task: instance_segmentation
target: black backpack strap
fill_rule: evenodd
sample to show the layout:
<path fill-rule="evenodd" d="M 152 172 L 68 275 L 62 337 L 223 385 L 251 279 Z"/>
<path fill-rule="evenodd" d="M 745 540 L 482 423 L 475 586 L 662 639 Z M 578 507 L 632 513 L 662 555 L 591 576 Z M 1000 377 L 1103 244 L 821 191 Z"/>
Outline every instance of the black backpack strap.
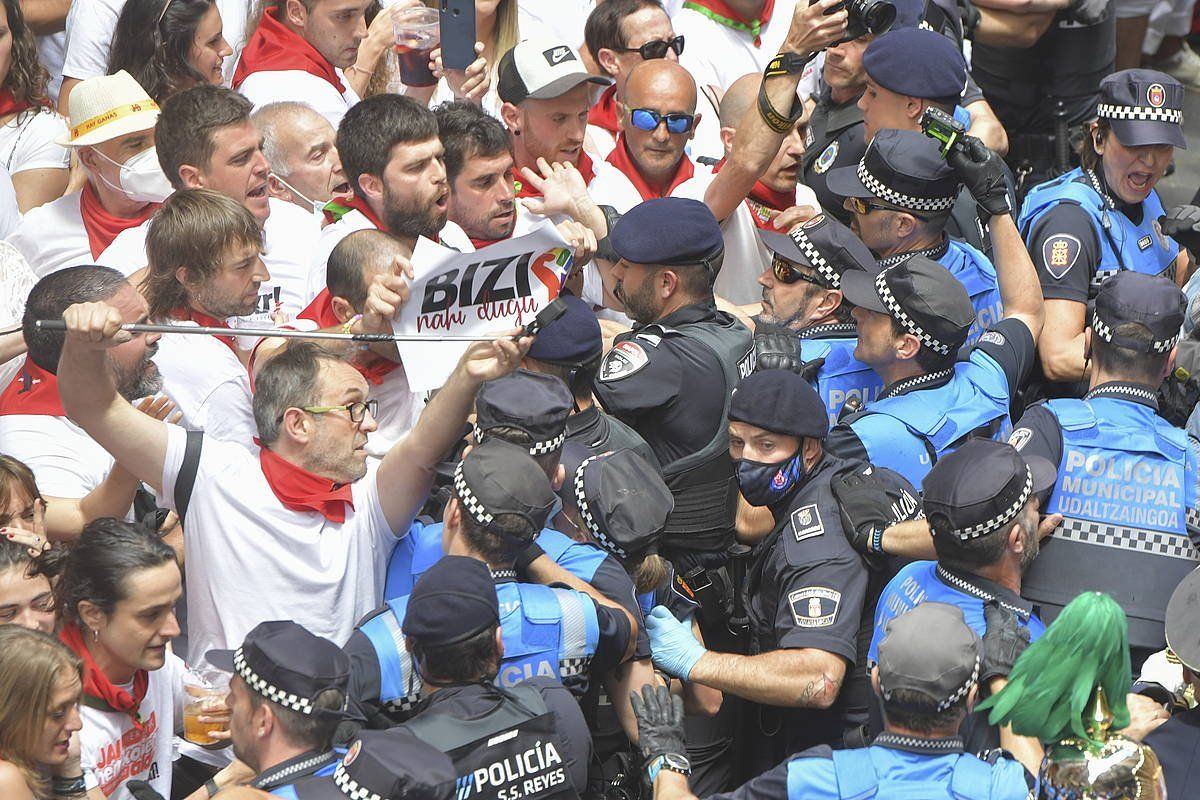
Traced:
<path fill-rule="evenodd" d="M 174 505 L 181 523 L 185 518 L 197 475 L 203 440 L 203 433 L 199 431 L 187 430 L 186 435 L 186 442 L 183 460 L 175 481 L 174 490 Z"/>

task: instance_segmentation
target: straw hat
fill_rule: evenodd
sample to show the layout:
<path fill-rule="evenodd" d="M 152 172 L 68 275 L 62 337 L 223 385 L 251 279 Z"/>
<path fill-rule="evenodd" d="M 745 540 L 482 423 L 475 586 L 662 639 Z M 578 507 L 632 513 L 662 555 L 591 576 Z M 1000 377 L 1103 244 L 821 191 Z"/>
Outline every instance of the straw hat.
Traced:
<path fill-rule="evenodd" d="M 71 92 L 69 100 L 70 115 L 68 136 L 57 138 L 56 143 L 65 146 L 80 146 L 98 144 L 126 134 L 153 128 L 159 116 L 159 107 L 133 77 L 123 70 L 113 75 L 96 77 L 82 81 Z"/>

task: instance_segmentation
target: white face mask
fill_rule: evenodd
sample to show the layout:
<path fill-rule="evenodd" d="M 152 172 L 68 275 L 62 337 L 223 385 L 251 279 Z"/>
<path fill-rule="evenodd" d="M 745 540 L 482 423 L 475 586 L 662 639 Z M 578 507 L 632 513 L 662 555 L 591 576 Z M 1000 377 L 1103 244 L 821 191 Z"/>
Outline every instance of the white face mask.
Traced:
<path fill-rule="evenodd" d="M 163 172 L 157 158 L 156 148 L 152 146 L 128 159 L 125 163 L 119 164 L 97 149 L 93 149 L 100 157 L 120 168 L 118 181 L 120 185 L 115 187 L 101 175 L 101 179 L 112 188 L 120 191 L 133 201 L 158 203 L 163 201 L 173 193 L 174 189 Z"/>
<path fill-rule="evenodd" d="M 312 200 L 299 191 L 276 173 L 272 172 L 268 176 L 280 182 L 284 187 L 304 203 L 310 205 L 315 216 L 320 217 L 323 215 L 323 210 L 329 201 Z"/>

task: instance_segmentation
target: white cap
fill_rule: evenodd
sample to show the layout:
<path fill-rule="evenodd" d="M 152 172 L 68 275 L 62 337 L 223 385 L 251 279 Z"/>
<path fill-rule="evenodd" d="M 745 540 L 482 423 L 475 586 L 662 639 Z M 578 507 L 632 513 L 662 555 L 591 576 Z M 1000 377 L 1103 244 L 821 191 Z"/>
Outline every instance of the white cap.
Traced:
<path fill-rule="evenodd" d="M 498 94 L 503 101 L 517 104 L 528 98 L 543 99 L 559 97 L 585 81 L 607 87 L 611 80 L 589 73 L 575 49 L 559 40 L 548 38 L 533 38 L 523 40 L 502 56 L 498 69 Z"/>
<path fill-rule="evenodd" d="M 79 83 L 71 92 L 69 106 L 70 111 L 69 132 L 67 136 L 56 139 L 56 143 L 65 146 L 80 146 L 97 144 L 134 132 L 152 129 L 156 124 L 159 114 L 159 106 L 127 71 L 122 70 L 113 75 L 90 78 Z"/>

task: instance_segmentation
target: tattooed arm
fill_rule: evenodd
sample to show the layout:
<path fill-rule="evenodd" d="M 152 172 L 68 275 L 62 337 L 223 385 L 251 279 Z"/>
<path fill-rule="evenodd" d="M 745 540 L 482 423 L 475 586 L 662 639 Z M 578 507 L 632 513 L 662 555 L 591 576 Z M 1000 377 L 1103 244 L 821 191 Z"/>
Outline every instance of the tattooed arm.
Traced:
<path fill-rule="evenodd" d="M 845 677 L 848 662 L 841 656 L 815 648 L 780 649 L 752 656 L 709 651 L 695 664 L 688 679 L 758 703 L 787 707 L 828 708 L 835 702 Z"/>

